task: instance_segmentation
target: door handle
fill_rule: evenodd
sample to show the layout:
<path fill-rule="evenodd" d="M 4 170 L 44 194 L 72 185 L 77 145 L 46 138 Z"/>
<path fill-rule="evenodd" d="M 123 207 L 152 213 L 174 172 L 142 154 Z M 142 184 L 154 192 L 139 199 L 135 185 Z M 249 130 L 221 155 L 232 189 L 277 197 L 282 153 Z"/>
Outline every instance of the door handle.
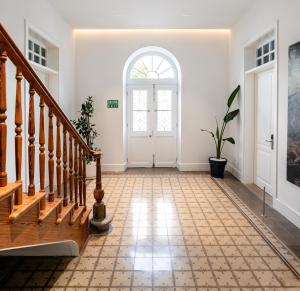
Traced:
<path fill-rule="evenodd" d="M 271 134 L 271 139 L 269 140 L 265 140 L 265 142 L 267 142 L 271 144 L 271 150 L 275 149 L 274 148 L 274 136 L 275 135 Z"/>

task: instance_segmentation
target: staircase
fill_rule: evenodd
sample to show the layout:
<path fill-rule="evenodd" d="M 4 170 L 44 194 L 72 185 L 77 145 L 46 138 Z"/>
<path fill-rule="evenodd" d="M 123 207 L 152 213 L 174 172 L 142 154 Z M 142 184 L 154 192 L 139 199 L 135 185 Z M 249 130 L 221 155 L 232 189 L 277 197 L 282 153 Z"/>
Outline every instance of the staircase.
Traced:
<path fill-rule="evenodd" d="M 0 251 L 10 249 L 29 246 L 70 241 L 76 242 L 80 250 L 83 246 L 88 236 L 89 215 L 92 210 L 86 206 L 86 157 L 92 155 L 96 161 L 96 186 L 95 193 L 103 193 L 101 182 L 101 152 L 92 151 L 78 133 L 54 99 L 38 77 L 26 59 L 0 23 Z M 7 98 L 14 98 L 8 95 L 6 86 L 7 76 L 6 68 L 8 59 L 16 69 L 15 82 L 15 109 L 14 116 L 7 116 Z M 27 82 L 29 88 L 28 137 L 28 142 L 23 140 L 22 133 L 24 96 L 23 83 Z M 11 146 L 12 141 L 7 140 L 7 117 L 15 121 L 15 135 L 14 140 L 15 158 L 7 157 L 7 145 Z M 22 147 L 25 143 L 28 150 L 28 188 L 24 190 L 22 172 Z M 7 163 L 12 163 L 16 173 L 15 181 L 8 181 L 7 174 Z M 39 183 L 35 182 L 35 166 L 38 159 Z M 39 157 L 35 153 L 35 142 L 38 134 Z M 39 108 L 35 108 L 35 98 L 39 98 Z M 45 186 L 45 176 L 47 172 L 49 185 Z M 35 132 L 36 122 L 39 122 L 39 132 Z M 45 114 L 48 114 L 48 121 L 45 125 Z M 39 120 L 35 120 L 35 116 L 39 116 Z M 49 158 L 46 164 L 46 154 Z M 56 170 L 56 175 L 54 175 L 54 166 Z"/>

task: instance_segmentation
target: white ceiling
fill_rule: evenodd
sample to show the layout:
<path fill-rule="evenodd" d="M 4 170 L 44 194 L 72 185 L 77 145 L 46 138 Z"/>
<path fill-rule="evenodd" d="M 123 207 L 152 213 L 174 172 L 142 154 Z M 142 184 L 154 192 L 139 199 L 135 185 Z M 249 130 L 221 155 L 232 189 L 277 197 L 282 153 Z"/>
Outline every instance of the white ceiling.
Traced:
<path fill-rule="evenodd" d="M 249 7 L 253 4 L 254 0 L 146 0 L 49 0 L 70 24 L 75 28 L 86 28 L 93 29 L 98 28 L 125 29 L 148 28 L 166 29 L 167 28 L 230 28 Z"/>

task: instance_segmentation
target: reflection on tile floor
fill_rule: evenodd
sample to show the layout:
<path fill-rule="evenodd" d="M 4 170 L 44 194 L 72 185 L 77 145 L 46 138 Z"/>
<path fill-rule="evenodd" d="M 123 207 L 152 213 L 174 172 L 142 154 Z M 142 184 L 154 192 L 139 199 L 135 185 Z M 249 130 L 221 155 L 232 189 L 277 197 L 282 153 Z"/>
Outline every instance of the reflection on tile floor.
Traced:
<path fill-rule="evenodd" d="M 160 175 L 145 174 L 141 175 L 134 174 L 114 175 L 104 175 L 103 180 L 107 209 L 114 214 L 113 227 L 107 236 L 91 236 L 86 247 L 79 258 L 38 258 L 24 261 L 18 266 L 17 270 L 6 283 L 6 287 L 23 287 L 56 290 L 174 290 L 247 291 L 253 290 L 258 291 L 300 290 L 300 282 L 279 258 L 214 182 L 206 174 L 181 174 L 167 173 Z M 91 191 L 94 186 L 92 182 L 88 187 Z M 93 204 L 93 199 L 91 195 L 88 199 Z"/>

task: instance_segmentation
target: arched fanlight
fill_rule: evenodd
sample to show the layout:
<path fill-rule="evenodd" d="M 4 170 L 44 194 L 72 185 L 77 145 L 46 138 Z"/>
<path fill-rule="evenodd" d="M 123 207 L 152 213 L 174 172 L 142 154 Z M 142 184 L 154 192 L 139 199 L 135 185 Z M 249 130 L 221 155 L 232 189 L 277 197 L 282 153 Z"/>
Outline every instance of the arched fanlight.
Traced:
<path fill-rule="evenodd" d="M 130 79 L 174 79 L 175 75 L 173 67 L 168 60 L 158 55 L 146 55 L 136 61 L 133 66 L 130 72 Z"/>

